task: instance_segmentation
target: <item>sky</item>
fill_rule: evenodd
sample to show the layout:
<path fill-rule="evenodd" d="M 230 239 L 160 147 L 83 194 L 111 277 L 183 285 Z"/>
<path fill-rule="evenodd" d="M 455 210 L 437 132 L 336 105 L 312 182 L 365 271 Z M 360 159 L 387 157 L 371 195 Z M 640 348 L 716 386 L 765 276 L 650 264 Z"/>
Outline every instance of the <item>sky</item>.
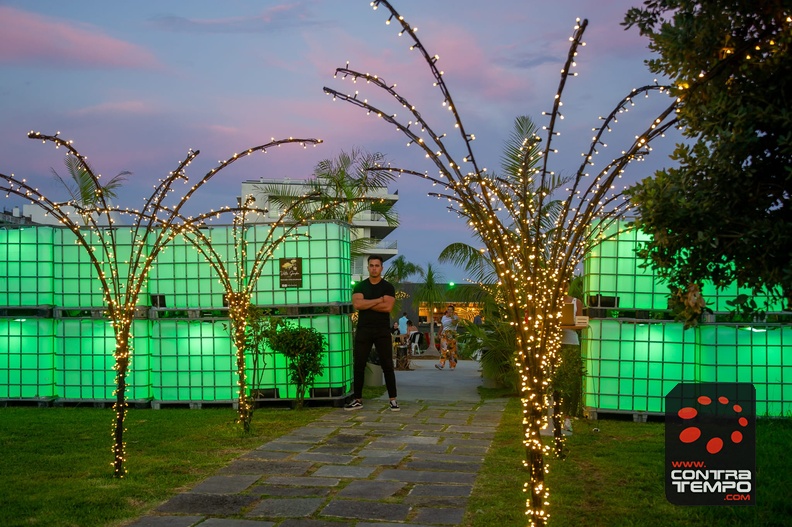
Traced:
<path fill-rule="evenodd" d="M 334 100 L 322 91 L 325 86 L 385 105 L 394 99 L 333 75 L 338 66 L 379 75 L 418 108 L 454 153 L 463 146 L 426 65 L 382 9 L 373 10 L 368 0 L 257 1 L 253 0 L 165 0 L 137 2 L 0 0 L 0 172 L 27 179 L 51 198 L 66 199 L 51 170 L 66 174 L 62 149 L 26 138 L 29 130 L 69 138 L 97 172 L 108 178 L 126 170 L 132 173 L 115 202 L 123 207 L 138 207 L 192 149 L 202 152 L 186 171 L 192 183 L 233 154 L 275 139 L 294 137 L 323 139 L 321 145 L 305 149 L 292 144 L 238 161 L 216 177 L 189 201 L 191 214 L 235 204 L 243 180 L 257 179 L 308 178 L 319 161 L 356 148 L 383 153 L 393 165 L 436 174 L 435 166 L 394 127 L 348 103 Z M 477 136 L 472 146 L 479 165 L 498 172 L 502 150 L 517 116 L 528 115 L 539 125 L 548 124 L 541 112 L 550 110 L 577 17 L 589 22 L 576 63 L 577 77 L 570 78 L 562 99 L 564 119 L 551 167 L 561 175 L 575 172 L 601 115 L 607 115 L 631 89 L 655 82 L 644 62 L 652 56 L 636 28 L 626 30 L 619 24 L 628 8 L 641 4 L 640 0 L 497 0 L 392 0 L 393 5 L 416 32 L 428 52 L 439 57 L 437 62 L 467 132 Z M 454 241 L 478 245 L 463 220 L 445 209 L 445 202 L 426 195 L 434 190 L 428 182 L 405 174 L 389 187 L 399 193 L 400 227 L 388 238 L 397 240 L 400 254 L 418 265 L 434 264 L 441 249 Z M 661 95 L 638 103 L 620 122 L 602 155 L 609 160 L 618 155 L 669 101 Z M 645 162 L 630 166 L 622 184 L 633 184 L 666 165 L 675 140 L 668 136 Z M 463 271 L 443 265 L 439 268 L 445 280 L 464 281 Z M 18 203 L 9 198 L 1 206 L 8 211 Z M 189 187 L 176 185 L 174 194 L 181 197 Z"/>

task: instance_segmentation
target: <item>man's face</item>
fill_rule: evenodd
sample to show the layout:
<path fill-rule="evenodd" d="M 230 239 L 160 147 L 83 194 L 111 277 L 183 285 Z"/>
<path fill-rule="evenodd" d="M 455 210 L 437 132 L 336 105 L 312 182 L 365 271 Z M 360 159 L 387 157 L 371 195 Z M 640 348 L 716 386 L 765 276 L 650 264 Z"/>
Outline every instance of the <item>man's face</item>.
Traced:
<path fill-rule="evenodd" d="M 383 267 L 381 261 L 377 259 L 373 259 L 368 262 L 368 268 L 369 276 L 376 278 L 380 276 L 382 272 Z"/>

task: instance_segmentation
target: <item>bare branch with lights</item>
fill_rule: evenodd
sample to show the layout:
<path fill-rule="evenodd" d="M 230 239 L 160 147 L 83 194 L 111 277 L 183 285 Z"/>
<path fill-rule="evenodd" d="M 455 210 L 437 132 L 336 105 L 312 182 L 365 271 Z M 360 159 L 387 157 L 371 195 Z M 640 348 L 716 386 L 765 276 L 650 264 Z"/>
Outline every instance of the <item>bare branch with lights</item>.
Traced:
<path fill-rule="evenodd" d="M 573 68 L 588 22 L 579 20 L 570 39 L 571 43 L 551 110 L 545 113 L 550 120 L 541 139 L 532 127 L 520 128 L 524 136 L 511 172 L 505 175 L 490 174 L 476 162 L 472 147 L 475 136 L 467 132 L 438 66 L 438 56 L 430 53 L 417 37 L 417 29 L 406 22 L 387 0 L 372 0 L 373 9 L 385 8 L 389 23 L 398 21 L 400 36 L 408 35 L 411 50 L 419 50 L 442 96 L 442 106 L 448 109 L 466 154 L 462 162 L 472 165 L 472 171 L 465 173 L 452 156 L 445 136 L 434 133 L 419 111 L 379 76 L 342 68 L 336 69 L 336 77 L 366 80 L 363 84 L 408 109 L 415 120 L 406 124 L 359 94 L 347 95 L 325 86 L 325 93 L 380 117 L 409 138 L 409 145 L 418 144 L 439 171 L 439 177 L 430 177 L 424 172 L 401 169 L 397 171 L 429 180 L 443 189 L 428 194 L 449 201 L 449 209 L 464 217 L 484 246 L 481 252 L 489 257 L 499 285 L 497 296 L 507 323 L 515 328 L 517 349 L 514 359 L 522 382 L 521 393 L 523 408 L 523 441 L 526 451 L 525 465 L 530 473 L 526 511 L 530 525 L 543 526 L 547 524 L 549 491 L 544 482 L 546 470 L 545 456 L 550 451 L 541 440 L 539 432 L 547 422 L 548 397 L 551 392 L 550 379 L 559 362 L 561 309 L 565 293 L 562 289 L 583 257 L 601 238 L 601 228 L 624 214 L 630 205 L 613 186 L 629 163 L 650 153 L 649 143 L 675 124 L 674 113 L 677 101 L 672 102 L 633 143 L 625 152 L 592 176 L 585 171 L 594 164 L 593 158 L 605 145 L 601 138 L 638 94 L 664 93 L 667 88 L 654 84 L 635 90 L 621 101 L 602 123 L 586 153 L 580 169 L 570 177 L 560 177 L 549 169 L 562 114 L 562 97 L 569 78 L 576 75 Z M 559 426 L 555 444 L 556 453 L 561 454 L 562 439 Z M 409 127 L 414 123 L 420 125 L 422 136 Z"/>

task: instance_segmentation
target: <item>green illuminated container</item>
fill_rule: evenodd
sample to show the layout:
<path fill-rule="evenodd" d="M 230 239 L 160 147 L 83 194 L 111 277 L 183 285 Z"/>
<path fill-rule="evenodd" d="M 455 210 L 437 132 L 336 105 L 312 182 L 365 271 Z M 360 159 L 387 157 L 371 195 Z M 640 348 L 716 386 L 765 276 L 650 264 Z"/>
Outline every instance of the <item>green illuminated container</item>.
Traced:
<path fill-rule="evenodd" d="M 296 235 L 292 236 L 279 245 L 272 257 L 265 265 L 257 286 L 253 302 L 258 305 L 267 306 L 290 305 L 316 305 L 346 303 L 351 303 L 351 265 L 349 257 L 349 232 L 347 226 L 332 222 L 318 222 L 299 228 Z M 302 287 L 281 287 L 279 264 L 281 258 L 302 258 Z M 264 239 L 268 228 L 257 226 L 251 234 L 251 248 Z"/>
<path fill-rule="evenodd" d="M 114 351 L 115 347 L 115 337 L 110 321 L 102 319 L 63 319 L 57 321 L 56 338 L 58 345 L 56 352 L 56 381 L 58 397 L 68 401 L 108 401 L 115 400 L 116 379 Z M 131 363 L 127 376 L 127 385 L 126 398 L 131 401 L 149 401 L 152 396 L 150 361 L 148 350 L 148 338 L 149 324 L 147 320 L 135 320 L 133 324 L 133 331 Z"/>
<path fill-rule="evenodd" d="M 0 229 L 1 286 L 0 321 L 0 399 L 56 397 L 69 401 L 111 401 L 115 399 L 115 340 L 111 322 L 104 318 L 104 299 L 98 273 L 87 252 L 69 229 L 45 226 Z M 134 320 L 131 362 L 127 380 L 128 401 L 236 401 L 238 393 L 235 351 L 225 320 L 221 320 L 224 290 L 217 274 L 195 247 L 178 237 L 154 260 L 146 289 L 141 292 L 138 306 L 151 306 L 154 295 L 164 298 L 164 304 L 147 318 Z M 271 255 L 254 290 L 253 303 L 295 318 L 299 323 L 316 327 L 328 340 L 324 374 L 316 382 L 314 388 L 338 395 L 346 394 L 351 385 L 351 322 L 347 314 L 351 301 L 349 243 L 349 226 L 334 222 L 325 222 L 302 226 Z M 113 269 L 101 247 L 101 237 L 114 236 L 119 275 L 125 283 L 131 253 L 142 243 L 127 226 L 82 234 L 90 241 L 107 277 Z M 286 400 L 297 396 L 289 382 L 286 359 L 276 353 L 268 364 L 260 387 Z M 232 227 L 224 226 L 203 230 L 233 276 L 235 271 Z M 248 276 L 257 250 L 266 243 L 269 225 L 253 225 L 245 231 L 249 251 L 245 263 Z M 300 259 L 302 266 L 301 283 L 281 282 L 280 258 Z M 31 306 L 32 319 L 17 320 L 15 313 L 23 306 Z"/>
<path fill-rule="evenodd" d="M 99 275 L 85 248 L 77 242 L 76 236 L 69 229 L 57 228 L 54 235 L 55 282 L 54 292 L 56 306 L 68 308 L 100 308 L 106 306 Z M 112 276 L 112 269 L 109 259 L 101 247 L 101 237 L 108 239 L 112 236 L 116 241 L 117 252 L 114 256 L 119 262 L 117 272 L 124 283 L 129 271 L 128 261 L 133 248 L 132 233 L 128 228 L 106 229 L 99 234 L 88 231 L 81 233 L 95 249 L 94 254 L 101 264 L 105 276 Z"/>
<path fill-rule="evenodd" d="M 231 401 L 237 398 L 237 383 L 235 355 L 226 322 L 171 320 L 159 320 L 154 322 L 150 341 L 153 394 L 154 401 L 173 402 L 200 401 Z"/>
<path fill-rule="evenodd" d="M 696 352 L 696 333 L 683 331 L 682 323 L 640 323 L 606 319 L 593 319 L 582 342 L 583 352 L 586 362 L 586 405 L 604 412 L 664 412 L 664 396 L 679 382 L 697 381 Z"/>
<path fill-rule="evenodd" d="M 197 249 L 182 237 L 178 236 L 160 252 L 149 276 L 148 291 L 149 295 L 164 295 L 165 307 L 172 308 L 202 308 L 221 307 L 224 290 L 216 273 Z M 227 227 L 203 230 L 212 237 L 212 247 L 226 257 L 227 247 L 223 243 Z M 150 298 L 141 299 L 146 305 L 150 305 Z M 217 235 L 220 239 L 216 246 L 214 239 Z"/>
<path fill-rule="evenodd" d="M 53 349 L 54 341 L 54 322 L 50 319 L 9 319 L 0 319 L 0 393 L 0 399 L 49 398 L 56 396 L 55 381 L 55 354 Z"/>
<path fill-rule="evenodd" d="M 783 352 L 792 348 L 792 327 L 764 326 L 711 325 L 698 328 L 700 355 L 700 381 L 705 382 L 742 382 L 753 383 L 756 389 L 757 404 L 756 415 L 789 416 L 792 412 L 792 357 Z"/>
<path fill-rule="evenodd" d="M 583 332 L 582 351 L 586 361 L 585 405 L 597 412 L 658 413 L 664 412 L 664 396 L 679 382 L 752 382 L 757 390 L 757 413 L 775 416 L 789 415 L 792 397 L 792 356 L 782 353 L 784 346 L 792 343 L 792 328 L 775 324 L 754 323 L 753 327 L 741 327 L 728 323 L 704 324 L 685 331 L 681 323 L 655 320 L 654 312 L 666 318 L 668 287 L 642 265 L 635 252 L 646 237 L 643 233 L 626 229 L 626 222 L 612 225 L 606 235 L 611 237 L 593 250 L 584 262 L 584 287 L 587 299 L 596 294 L 619 297 L 618 310 L 604 309 L 607 318 L 592 318 L 588 329 Z M 704 294 L 708 307 L 724 316 L 735 309 L 726 303 L 741 293 L 751 293 L 733 286 L 720 291 L 705 283 Z M 781 311 L 781 305 L 760 297 L 756 303 L 770 312 Z M 622 318 L 609 318 L 614 314 Z"/>
<path fill-rule="evenodd" d="M 16 227 L 0 228 L 0 306 L 36 306 L 51 305 L 55 303 L 53 292 L 54 271 L 53 266 L 53 227 Z"/>

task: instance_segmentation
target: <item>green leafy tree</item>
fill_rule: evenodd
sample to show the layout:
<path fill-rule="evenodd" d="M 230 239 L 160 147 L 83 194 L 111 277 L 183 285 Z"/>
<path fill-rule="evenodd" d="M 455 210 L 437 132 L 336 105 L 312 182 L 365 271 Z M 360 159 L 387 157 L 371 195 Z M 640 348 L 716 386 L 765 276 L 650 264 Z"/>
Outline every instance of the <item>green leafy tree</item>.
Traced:
<path fill-rule="evenodd" d="M 763 289 L 792 301 L 792 155 L 792 108 L 788 102 L 792 87 L 792 23 L 792 4 L 785 0 L 760 1 L 744 0 L 653 0 L 628 11 L 623 25 L 638 28 L 658 57 L 647 62 L 651 71 L 672 78 L 674 86 L 672 93 L 679 98 L 678 117 L 690 142 L 677 145 L 672 157 L 679 166 L 661 170 L 628 191 L 640 218 L 634 223 L 652 238 L 639 252 L 672 285 L 672 292 L 682 294 L 710 279 L 717 288 L 736 282 L 757 292 Z"/>
<path fill-rule="evenodd" d="M 296 386 L 297 400 L 297 408 L 301 409 L 304 404 L 305 393 L 308 387 L 312 386 L 317 376 L 322 374 L 323 370 L 322 358 L 326 345 L 326 338 L 314 328 L 302 327 L 281 319 L 276 319 L 268 338 L 270 346 L 273 350 L 282 354 L 288 359 L 290 382 Z"/>

